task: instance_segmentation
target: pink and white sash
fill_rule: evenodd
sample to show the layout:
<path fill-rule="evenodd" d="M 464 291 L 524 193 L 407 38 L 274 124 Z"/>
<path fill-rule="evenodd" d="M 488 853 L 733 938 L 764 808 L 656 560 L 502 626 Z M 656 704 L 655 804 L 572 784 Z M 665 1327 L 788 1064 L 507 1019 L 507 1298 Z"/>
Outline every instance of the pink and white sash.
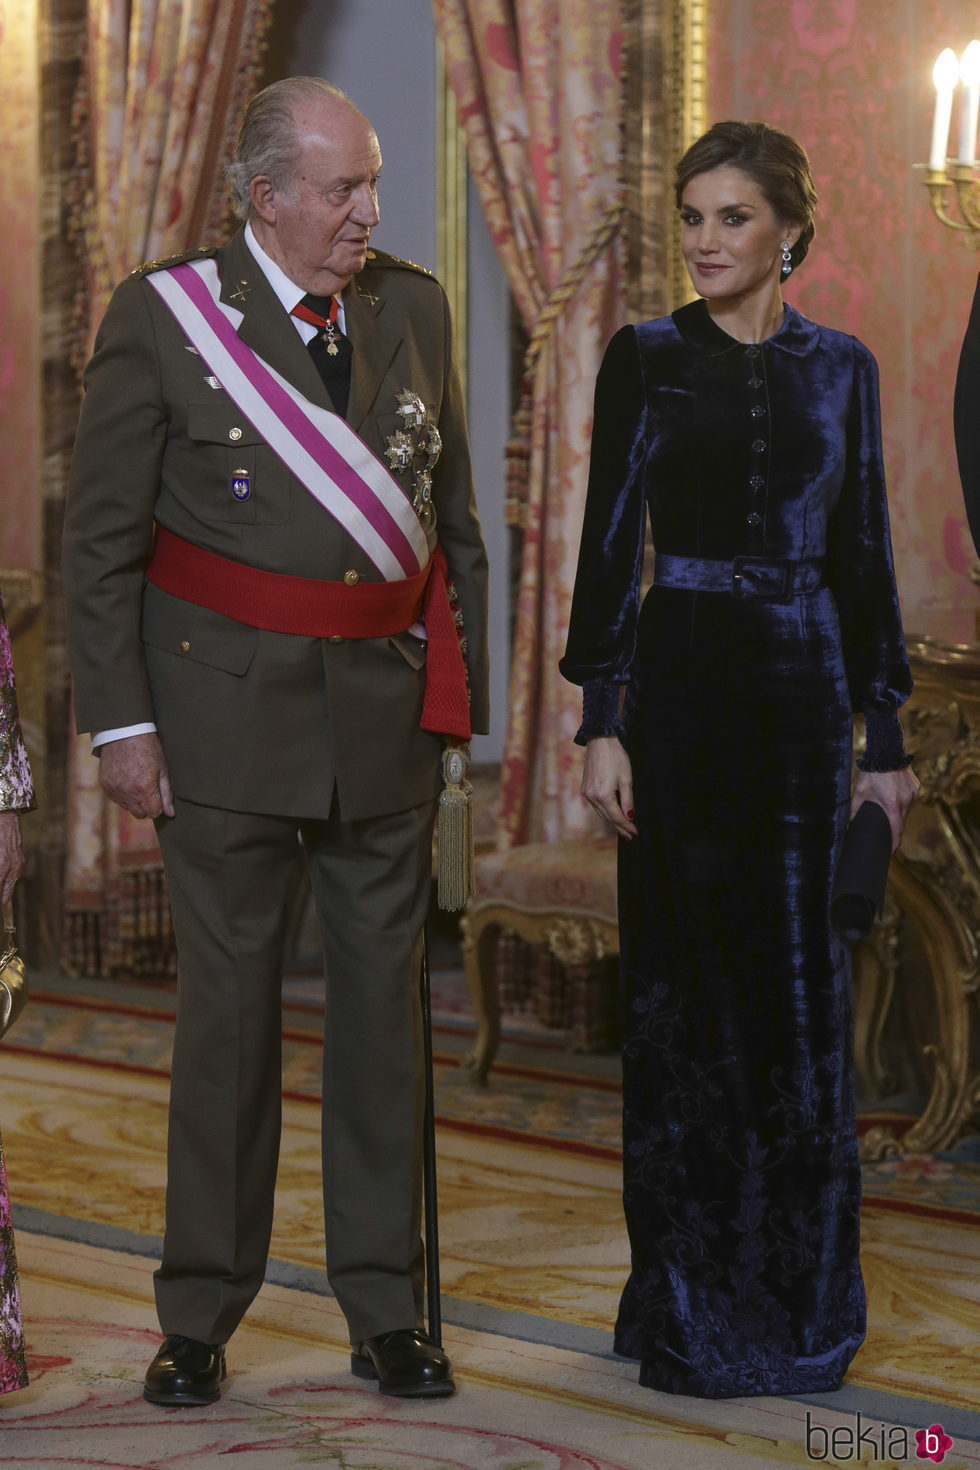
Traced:
<path fill-rule="evenodd" d="M 183 332 L 240 411 L 292 473 L 362 549 L 385 580 L 394 581 L 415 575 L 429 563 L 426 535 L 408 498 L 394 477 L 342 417 L 310 401 L 236 335 L 244 314 L 220 301 L 220 283 L 216 262 L 210 258 L 152 272 L 146 277 L 173 314 Z"/>

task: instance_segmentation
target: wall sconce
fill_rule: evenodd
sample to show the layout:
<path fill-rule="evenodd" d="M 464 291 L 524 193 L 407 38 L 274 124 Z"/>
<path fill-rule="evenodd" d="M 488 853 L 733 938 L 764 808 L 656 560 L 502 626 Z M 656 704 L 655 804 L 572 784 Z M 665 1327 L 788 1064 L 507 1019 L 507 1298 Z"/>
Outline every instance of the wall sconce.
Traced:
<path fill-rule="evenodd" d="M 980 112 L 980 41 L 971 40 L 958 63 L 954 52 L 948 47 L 938 57 L 933 70 L 936 98 L 929 157 L 925 179 L 934 213 L 945 226 L 967 233 L 971 248 L 980 248 L 980 182 L 976 160 L 978 119 Z M 955 92 L 960 85 L 960 124 L 958 150 L 955 161 L 947 158 Z M 947 207 L 947 190 L 955 188 L 959 219 L 949 213 Z"/>

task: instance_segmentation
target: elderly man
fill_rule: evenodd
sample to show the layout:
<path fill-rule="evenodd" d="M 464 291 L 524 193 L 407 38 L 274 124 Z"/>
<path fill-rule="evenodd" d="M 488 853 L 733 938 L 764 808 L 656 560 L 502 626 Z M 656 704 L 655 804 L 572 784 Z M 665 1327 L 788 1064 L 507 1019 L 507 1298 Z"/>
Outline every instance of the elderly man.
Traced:
<path fill-rule="evenodd" d="M 438 1396 L 454 1391 L 450 1361 L 421 1330 L 420 1158 L 423 1100 L 418 982 L 421 932 L 430 889 L 432 829 L 445 736 L 486 728 L 486 560 L 474 503 L 464 416 L 444 292 L 424 270 L 370 248 L 382 156 L 371 124 L 340 91 L 316 78 L 293 78 L 271 85 L 249 104 L 231 172 L 236 206 L 246 225 L 225 246 L 143 266 L 114 292 L 89 365 L 68 501 L 65 570 L 78 729 L 93 732 L 104 792 L 134 815 L 155 819 L 167 874 L 180 960 L 172 1074 L 165 1240 L 154 1286 L 164 1342 L 146 1373 L 145 1398 L 161 1405 L 209 1404 L 220 1395 L 225 1345 L 264 1280 L 280 1134 L 281 972 L 286 902 L 301 835 L 321 924 L 327 979 L 323 1080 L 323 1176 L 328 1277 L 350 1327 L 352 1372 L 397 1395 Z"/>

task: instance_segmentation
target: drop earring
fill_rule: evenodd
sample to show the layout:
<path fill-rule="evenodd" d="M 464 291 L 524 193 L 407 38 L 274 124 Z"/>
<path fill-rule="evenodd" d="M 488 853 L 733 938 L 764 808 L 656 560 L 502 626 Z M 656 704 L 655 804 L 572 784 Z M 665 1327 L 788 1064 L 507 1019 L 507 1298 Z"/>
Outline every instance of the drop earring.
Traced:
<path fill-rule="evenodd" d="M 793 267 L 791 252 L 788 242 L 782 242 L 782 259 L 781 274 L 784 279 L 791 274 Z"/>

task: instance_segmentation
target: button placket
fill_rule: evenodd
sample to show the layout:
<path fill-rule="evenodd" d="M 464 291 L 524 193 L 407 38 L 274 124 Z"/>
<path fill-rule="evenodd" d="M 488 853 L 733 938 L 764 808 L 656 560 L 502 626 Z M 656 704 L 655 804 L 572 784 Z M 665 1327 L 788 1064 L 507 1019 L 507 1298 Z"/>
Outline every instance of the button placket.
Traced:
<path fill-rule="evenodd" d="M 765 512 L 768 475 L 768 450 L 770 437 L 768 419 L 769 411 L 766 390 L 764 353 L 760 346 L 753 344 L 745 348 L 747 375 L 749 429 L 752 436 L 750 442 L 750 467 L 745 525 L 746 529 L 746 550 L 751 555 L 760 555 L 764 549 Z"/>

